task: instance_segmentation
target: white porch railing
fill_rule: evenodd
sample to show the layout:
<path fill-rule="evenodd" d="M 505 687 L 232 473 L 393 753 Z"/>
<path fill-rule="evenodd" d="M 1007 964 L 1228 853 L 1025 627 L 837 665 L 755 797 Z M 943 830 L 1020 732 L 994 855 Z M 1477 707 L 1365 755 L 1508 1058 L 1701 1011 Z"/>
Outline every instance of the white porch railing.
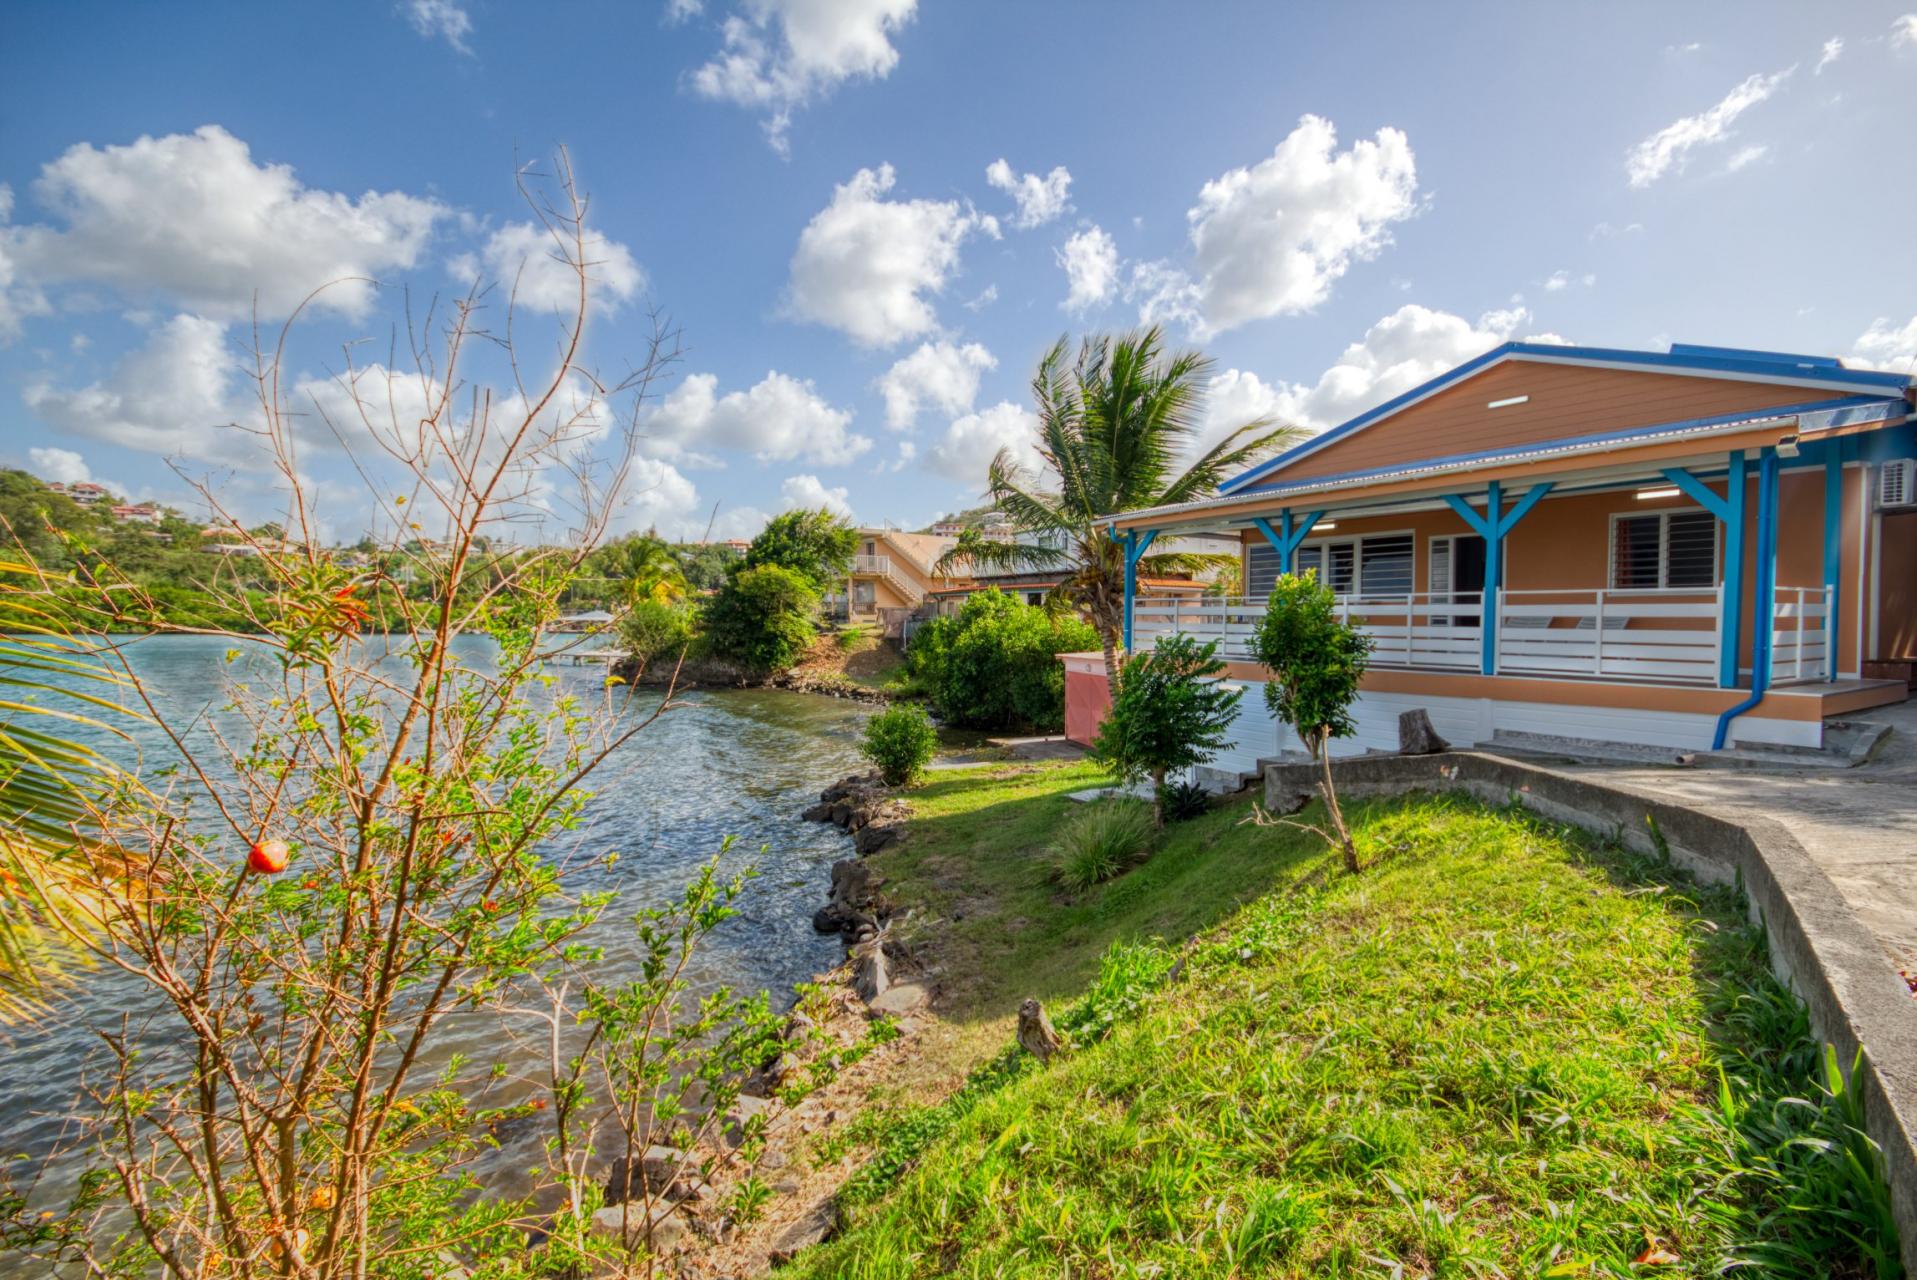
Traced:
<path fill-rule="evenodd" d="M 1502 674 L 1531 674 L 1716 685 L 1719 672 L 1720 589 L 1614 590 L 1506 590 L 1499 593 L 1497 671 Z"/>
<path fill-rule="evenodd" d="M 1482 600 L 1479 593 L 1408 593 L 1401 594 L 1340 597 L 1340 613 L 1355 623 L 1374 640 L 1373 665 L 1478 669 L 1480 662 Z M 1251 636 L 1265 611 L 1265 601 L 1241 597 L 1191 597 L 1139 596 L 1134 606 L 1134 645 L 1147 648 L 1158 634 L 1183 632 L 1218 641 L 1221 658 L 1249 660 Z"/>
<path fill-rule="evenodd" d="M 1636 683 L 1717 684 L 1719 669 L 1722 587 L 1711 589 L 1618 590 L 1614 589 L 1506 590 L 1493 596 L 1498 623 L 1496 669 L 1500 674 L 1595 679 Z M 1479 593 L 1409 593 L 1340 597 L 1340 611 L 1374 641 L 1373 666 L 1462 671 L 1482 669 L 1482 599 Z M 1265 609 L 1264 601 L 1239 597 L 1140 596 L 1134 606 L 1134 647 L 1147 649 L 1159 634 L 1182 632 L 1218 642 L 1221 658 L 1249 661 L 1251 637 Z M 1828 589 L 1779 587 L 1772 631 L 1772 684 L 1831 679 L 1833 652 L 1827 641 Z"/>
<path fill-rule="evenodd" d="M 1808 588 L 1777 587 L 1777 601 L 1772 634 L 1772 684 L 1782 684 L 1835 679 L 1835 651 L 1829 642 L 1830 588 L 1820 586 Z"/>
<path fill-rule="evenodd" d="M 858 574 L 891 575 L 892 571 L 892 563 L 890 557 L 873 555 L 856 555 L 853 557 L 852 572 Z"/>

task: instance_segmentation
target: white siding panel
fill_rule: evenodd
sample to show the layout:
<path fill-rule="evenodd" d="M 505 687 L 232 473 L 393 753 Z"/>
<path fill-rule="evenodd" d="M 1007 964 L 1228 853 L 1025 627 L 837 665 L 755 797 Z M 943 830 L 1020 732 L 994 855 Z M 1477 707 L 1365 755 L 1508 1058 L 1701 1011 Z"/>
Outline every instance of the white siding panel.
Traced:
<path fill-rule="evenodd" d="M 1715 728 L 1716 715 L 1606 707 L 1519 702 L 1482 698 L 1451 698 L 1389 693 L 1364 693 L 1355 705 L 1356 734 L 1333 742 L 1333 757 L 1397 750 L 1397 721 L 1403 711 L 1425 708 L 1438 732 L 1457 747 L 1479 745 L 1501 731 L 1707 751 Z M 1259 759 L 1304 749 L 1294 733 L 1276 723 L 1264 706 L 1262 683 L 1241 682 L 1246 690 L 1234 729 L 1234 745 L 1214 758 L 1215 766 L 1250 773 Z M 1746 715 L 1732 722 L 1732 745 L 1786 745 L 1816 747 L 1822 744 L 1820 723 L 1757 718 Z"/>

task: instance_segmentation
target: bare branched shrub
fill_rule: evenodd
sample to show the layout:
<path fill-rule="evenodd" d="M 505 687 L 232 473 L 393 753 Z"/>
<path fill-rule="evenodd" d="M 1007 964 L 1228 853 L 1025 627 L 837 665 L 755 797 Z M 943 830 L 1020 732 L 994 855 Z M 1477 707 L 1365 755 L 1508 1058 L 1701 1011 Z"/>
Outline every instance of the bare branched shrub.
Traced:
<path fill-rule="evenodd" d="M 639 918 L 642 976 L 621 986 L 595 982 L 581 932 L 609 903 L 567 888 L 576 864 L 555 851 L 579 818 L 593 768 L 672 705 L 621 715 L 614 686 L 580 698 L 555 689 L 544 664 L 578 637 L 547 635 L 568 584 L 603 532 L 630 470 L 644 402 L 676 353 L 675 334 L 656 314 L 645 350 L 618 376 L 599 375 L 584 359 L 594 273 L 584 201 L 562 154 L 551 178 L 522 174 L 522 191 L 576 289 L 575 304 L 550 319 L 481 288 L 407 323 L 384 363 L 347 362 L 326 395 L 297 396 L 289 348 L 298 315 L 269 343 L 257 337 L 258 415 L 235 434 L 262 447 L 287 501 L 281 531 L 247 533 L 210 484 L 202 496 L 246 544 L 245 571 L 195 585 L 244 627 L 183 626 L 102 558 L 74 543 L 75 572 L 39 580 L 164 733 L 169 751 L 97 803 L 84 825 L 102 866 L 121 868 L 70 931 L 98 962 L 131 976 L 142 993 L 131 1008 L 63 1011 L 93 1021 L 108 1062 L 77 1109 L 82 1140 L 61 1158 L 85 1168 L 57 1205 L 28 1180 L 0 1194 L 1 1244 L 76 1274 L 330 1278 L 625 1274 L 653 1267 L 651 1230 L 597 1236 L 586 1229 L 600 1202 L 593 1144 L 605 1135 L 628 1157 L 665 1138 L 692 1147 L 711 1137 L 744 1065 L 765 1057 L 772 1034 L 764 1004 L 719 993 L 691 1001 L 684 967 L 739 888 L 710 870 L 673 908 Z M 471 1169 L 501 1111 L 485 1107 L 481 1068 L 434 1052 L 435 1037 L 456 1020 L 497 1019 L 506 1044 L 531 1009 L 549 1032 L 543 1098 L 515 1104 L 548 1126 L 544 1166 L 511 1195 L 481 1185 Z M 228 635 L 228 684 L 194 723 L 178 723 L 130 657 L 138 633 Z M 323 450 L 347 458 L 380 515 L 376 552 L 348 558 L 330 549 L 306 455 Z M 515 532 L 560 517 L 570 528 L 562 546 L 537 545 Z"/>

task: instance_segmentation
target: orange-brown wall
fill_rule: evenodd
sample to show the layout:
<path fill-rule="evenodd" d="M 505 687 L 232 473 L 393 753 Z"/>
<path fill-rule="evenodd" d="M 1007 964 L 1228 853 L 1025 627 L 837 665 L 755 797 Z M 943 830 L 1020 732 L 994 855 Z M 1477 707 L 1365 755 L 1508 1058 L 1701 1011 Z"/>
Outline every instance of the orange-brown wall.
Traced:
<path fill-rule="evenodd" d="M 1917 658 L 1917 511 L 1885 513 L 1881 518 L 1881 557 L 1879 569 L 1882 592 L 1882 611 L 1880 616 L 1877 650 L 1873 657 L 1890 658 Z"/>
<path fill-rule="evenodd" d="M 1815 400 L 1829 394 L 1802 387 L 1510 360 L 1457 384 L 1400 413 L 1328 446 L 1282 469 L 1286 482 L 1443 456 L 1471 453 L 1546 440 L 1556 440 Z M 1488 402 L 1528 394 L 1528 402 L 1493 410 Z"/>

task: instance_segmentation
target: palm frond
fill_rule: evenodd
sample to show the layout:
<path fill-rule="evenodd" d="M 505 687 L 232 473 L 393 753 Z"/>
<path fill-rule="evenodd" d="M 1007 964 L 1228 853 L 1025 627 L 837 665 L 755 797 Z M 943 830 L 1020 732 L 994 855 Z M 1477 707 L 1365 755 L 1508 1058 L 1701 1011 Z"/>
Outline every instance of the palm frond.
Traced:
<path fill-rule="evenodd" d="M 0 563 L 0 683 L 13 695 L 0 700 L 0 1023 L 30 1017 L 43 1008 L 47 992 L 63 979 L 69 931 L 94 914 L 96 869 L 88 864 L 83 833 L 96 818 L 98 802 L 124 778 L 107 756 L 71 735 L 78 731 L 128 738 L 126 731 L 113 721 L 135 718 L 114 696 L 123 683 L 115 672 L 69 635 L 57 611 L 58 588 L 30 564 Z"/>

